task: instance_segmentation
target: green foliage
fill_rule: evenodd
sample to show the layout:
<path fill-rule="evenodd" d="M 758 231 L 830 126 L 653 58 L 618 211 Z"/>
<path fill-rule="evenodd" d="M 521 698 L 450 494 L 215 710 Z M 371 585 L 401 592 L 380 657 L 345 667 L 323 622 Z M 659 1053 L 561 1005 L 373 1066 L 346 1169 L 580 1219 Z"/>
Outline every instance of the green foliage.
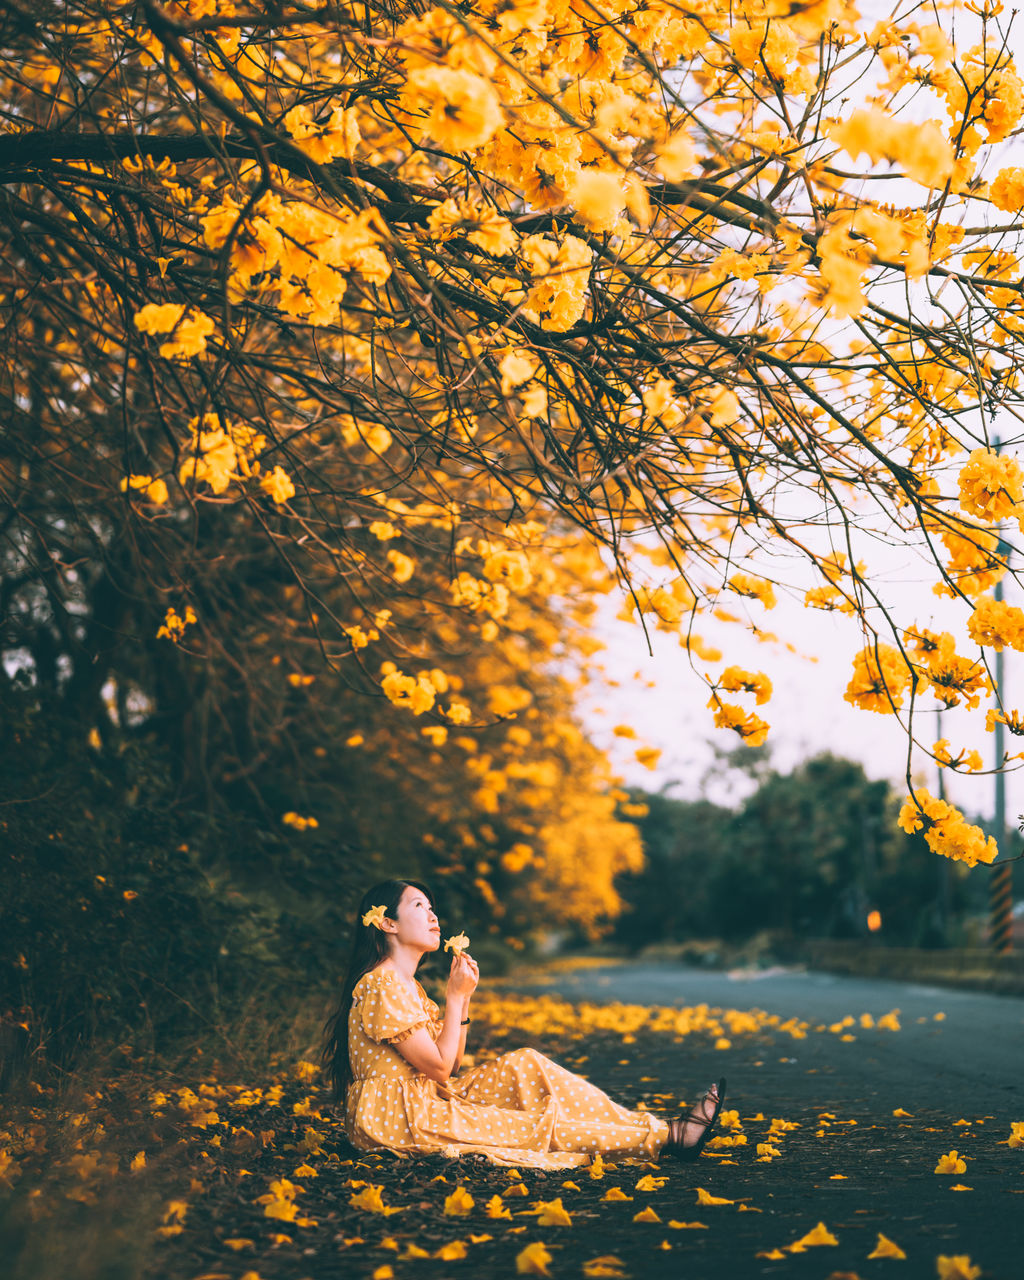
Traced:
<path fill-rule="evenodd" d="M 651 941 L 719 937 L 740 941 L 766 929 L 790 935 L 849 938 L 867 934 L 866 915 L 871 908 L 882 913 L 884 941 L 904 945 L 939 945 L 945 940 L 945 912 L 960 908 L 964 900 L 963 880 L 932 854 L 919 836 L 906 836 L 895 824 L 900 801 L 887 781 L 869 780 L 860 764 L 824 753 L 786 774 L 759 769 L 757 789 L 736 809 L 636 792 L 631 799 L 647 804 L 649 814 L 638 822 L 648 861 L 643 873 L 621 880 L 618 886 L 630 909 L 617 924 L 616 939 L 635 948 Z"/>
<path fill-rule="evenodd" d="M 112 776 L 102 770 L 81 726 L 58 717 L 26 691 L 9 686 L 0 703 L 0 772 L 2 791 L 0 827 L 5 850 L 0 928 L 4 941 L 0 1004 L 30 1023 L 30 1039 L 63 1061 L 99 1033 L 115 1037 L 131 1027 L 147 1033 L 155 1047 L 168 1032 L 216 1018 L 237 994 L 242 974 L 228 947 L 240 937 L 239 918 L 253 915 L 221 893 L 205 874 L 189 841 L 187 816 L 174 809 L 160 758 L 139 745 L 127 745 Z"/>
<path fill-rule="evenodd" d="M 717 931 L 709 926 L 711 880 L 707 872 L 726 856 L 733 812 L 703 800 L 691 803 L 674 800 L 667 795 L 634 793 L 634 798 L 648 805 L 648 815 L 639 822 L 646 859 L 644 872 L 621 879 L 616 883 L 628 907 L 616 924 L 615 939 L 634 949 L 652 940 L 707 936 Z"/>

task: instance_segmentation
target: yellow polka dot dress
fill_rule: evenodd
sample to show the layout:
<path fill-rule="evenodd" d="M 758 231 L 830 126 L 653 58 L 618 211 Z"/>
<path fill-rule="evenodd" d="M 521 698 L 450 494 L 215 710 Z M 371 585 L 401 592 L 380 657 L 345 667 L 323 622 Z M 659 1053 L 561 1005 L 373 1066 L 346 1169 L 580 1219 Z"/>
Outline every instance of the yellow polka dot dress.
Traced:
<path fill-rule="evenodd" d="M 346 1097 L 346 1126 L 351 1142 L 363 1151 L 385 1148 L 401 1153 L 483 1154 L 497 1164 L 559 1169 L 588 1164 L 593 1154 L 656 1158 L 668 1138 L 668 1124 L 650 1113 L 626 1110 L 593 1085 L 532 1049 L 518 1049 L 439 1084 L 416 1071 L 393 1046 L 422 1026 L 436 1039 L 442 1028 L 440 1010 L 418 983 L 416 996 L 393 971 L 375 969 L 356 982 L 349 1018 L 349 1049 L 353 1078 Z"/>

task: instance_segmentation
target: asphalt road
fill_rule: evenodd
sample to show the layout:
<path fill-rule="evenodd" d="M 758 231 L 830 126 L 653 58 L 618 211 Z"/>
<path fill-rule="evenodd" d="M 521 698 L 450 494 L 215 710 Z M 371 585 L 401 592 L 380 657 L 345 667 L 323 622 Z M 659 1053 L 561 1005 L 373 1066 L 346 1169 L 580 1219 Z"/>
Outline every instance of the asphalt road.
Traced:
<path fill-rule="evenodd" d="M 718 1280 L 777 1277 L 781 1280 L 862 1280 L 890 1274 L 894 1280 L 936 1280 L 938 1256 L 969 1256 L 985 1280 L 1024 1280 L 1024 1151 L 1006 1146 L 1012 1121 L 1024 1121 L 1024 999 L 800 971 L 733 975 L 660 965 L 626 965 L 554 974 L 542 981 L 514 981 L 514 990 L 553 993 L 571 1000 L 750 1009 L 806 1020 L 811 1026 L 803 1041 L 778 1033 L 736 1038 L 728 1050 L 716 1050 L 701 1036 L 670 1047 L 661 1036 L 638 1042 L 633 1060 L 612 1051 L 590 1057 L 582 1071 L 627 1106 L 658 1101 L 648 1090 L 674 1089 L 689 1102 L 710 1079 L 728 1076 L 728 1105 L 739 1110 L 752 1145 L 735 1152 L 735 1165 L 718 1165 L 707 1155 L 683 1177 L 759 1210 L 731 1219 L 723 1233 L 699 1234 L 661 1259 L 631 1257 L 633 1276 Z M 755 1163 L 753 1148 L 771 1116 L 797 1122 L 799 1128 L 785 1135 L 781 1157 L 768 1165 Z M 778 1258 L 762 1256 L 772 1245 L 782 1245 L 823 1221 L 841 1244 Z M 898 1008 L 900 1031 L 851 1027 L 849 1042 L 827 1029 L 848 1015 L 877 1017 Z M 967 1159 L 967 1170 L 957 1177 L 935 1174 L 938 1159 L 954 1148 Z M 879 1232 L 905 1249 L 906 1259 L 868 1258 Z M 664 1211 L 686 1217 L 676 1174 Z"/>
<path fill-rule="evenodd" d="M 537 983 L 515 983 L 515 990 L 557 993 L 572 1001 L 623 1002 L 677 1006 L 698 1005 L 762 1010 L 786 1019 L 796 1017 L 820 1027 L 866 1012 L 876 1017 L 898 1008 L 901 1032 L 850 1028 L 857 1041 L 838 1044 L 829 1033 L 810 1033 L 805 1041 L 793 1042 L 784 1067 L 822 1070 L 834 1078 L 829 1091 L 849 1099 L 893 1098 L 892 1107 L 918 1105 L 973 1112 L 1017 1110 L 1013 1118 L 1024 1120 L 1024 998 L 795 970 L 713 972 L 662 965 L 621 965 L 556 974 Z M 701 1081 L 723 1070 L 722 1054 L 699 1052 L 692 1067 Z M 759 1091 L 756 1079 L 738 1076 L 733 1085 L 753 1104 Z"/>

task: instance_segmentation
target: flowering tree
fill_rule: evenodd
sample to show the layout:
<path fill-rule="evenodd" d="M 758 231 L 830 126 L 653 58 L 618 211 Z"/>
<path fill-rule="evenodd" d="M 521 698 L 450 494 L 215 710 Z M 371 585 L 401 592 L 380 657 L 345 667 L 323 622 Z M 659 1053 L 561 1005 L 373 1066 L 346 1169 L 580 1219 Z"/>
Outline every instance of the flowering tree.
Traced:
<path fill-rule="evenodd" d="M 1017 257 L 1024 176 L 995 152 L 1021 123 L 1022 88 L 996 1 L 865 20 L 844 0 L 812 4 L 565 0 L 383 5 L 75 0 L 39 14 L 9 6 L 3 33 L 5 439 L 0 456 L 8 578 L 3 604 L 12 645 L 26 643 L 38 679 L 63 680 L 57 655 L 71 656 L 73 695 L 95 702 L 110 670 L 99 656 L 159 602 L 164 645 L 193 646 L 247 706 L 246 666 L 233 651 L 241 617 L 258 633 L 266 573 L 292 605 L 272 623 L 294 652 L 315 650 L 346 687 L 389 703 L 450 754 L 446 730 L 487 734 L 529 705 L 521 682 L 487 676 L 488 649 L 503 667 L 526 654 L 567 657 L 556 631 L 532 651 L 507 619 L 532 598 L 540 620 L 601 562 L 613 567 L 638 615 L 708 662 L 718 658 L 693 629 L 725 593 L 770 604 L 797 584 L 809 607 L 847 611 L 864 632 L 847 695 L 858 707 L 901 716 L 911 735 L 920 699 L 979 705 L 1018 732 L 1024 725 L 993 688 L 988 653 L 1024 644 L 1024 613 L 992 593 L 1008 570 L 1001 523 L 1024 513 L 1024 470 L 991 436 L 994 413 L 1019 414 L 1023 304 Z M 960 604 L 964 634 L 927 631 L 890 612 L 860 554 L 862 530 L 923 544 L 934 560 L 938 589 Z M 730 664 L 708 682 L 713 720 L 753 744 L 765 739 L 769 678 Z M 901 820 L 946 856 L 990 862 L 996 847 L 945 803 L 913 790 Z M 166 705 L 175 665 L 150 661 L 143 695 Z M 231 729 L 241 774 L 261 751 L 245 715 Z M 462 697 L 459 654 L 472 636 L 474 697 Z M 945 746 L 935 754 L 953 766 L 973 763 Z M 47 627 L 17 630 L 46 606 Z"/>

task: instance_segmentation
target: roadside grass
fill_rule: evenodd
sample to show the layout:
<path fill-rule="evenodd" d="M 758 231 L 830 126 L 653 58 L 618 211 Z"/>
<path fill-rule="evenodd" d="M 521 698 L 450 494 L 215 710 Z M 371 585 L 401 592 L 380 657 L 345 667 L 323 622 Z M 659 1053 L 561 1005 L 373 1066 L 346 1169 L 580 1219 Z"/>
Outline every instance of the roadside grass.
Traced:
<path fill-rule="evenodd" d="M 168 1204 L 202 1182 L 203 1169 L 182 1130 L 188 1115 L 179 1109 L 153 1111 L 152 1096 L 195 1087 L 199 1078 L 237 1081 L 266 1080 L 282 1067 L 315 1052 L 328 999 L 311 995 L 288 1006 L 272 1005 L 254 992 L 230 1026 L 212 1027 L 158 1049 L 129 1042 L 95 1047 L 81 1054 L 71 1070 L 61 1070 L 39 1058 L 21 1065 L 0 1096 L 0 1252 L 5 1280 L 135 1280 L 156 1272 Z"/>

